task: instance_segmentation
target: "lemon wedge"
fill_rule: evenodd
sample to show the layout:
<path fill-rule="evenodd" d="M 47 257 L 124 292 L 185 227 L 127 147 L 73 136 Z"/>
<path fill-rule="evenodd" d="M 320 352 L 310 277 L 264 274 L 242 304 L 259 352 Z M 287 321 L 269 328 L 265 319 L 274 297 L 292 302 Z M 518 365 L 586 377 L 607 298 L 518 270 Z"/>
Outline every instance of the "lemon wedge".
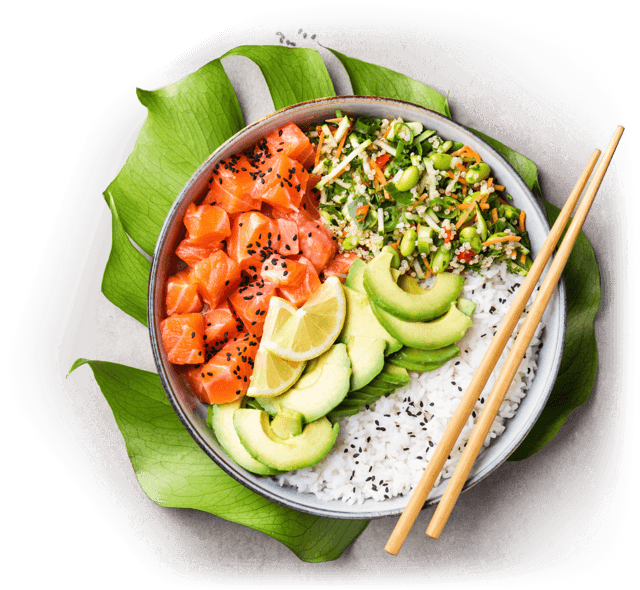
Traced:
<path fill-rule="evenodd" d="M 253 370 L 247 395 L 253 397 L 274 397 L 288 390 L 299 378 L 307 362 L 290 361 L 277 356 L 260 346 L 255 357 Z M 270 337 L 281 328 L 284 323 L 296 313 L 297 308 L 284 299 L 272 296 L 266 317 L 263 334 L 263 340 Z"/>
<path fill-rule="evenodd" d="M 282 322 L 282 315 L 278 324 L 269 335 L 264 334 L 261 343 L 261 347 L 279 357 L 291 361 L 306 361 L 317 357 L 329 349 L 334 343 L 341 331 L 345 320 L 346 308 L 345 297 L 341 283 L 337 277 L 331 275 L 302 307 L 294 312 L 286 321 Z"/>

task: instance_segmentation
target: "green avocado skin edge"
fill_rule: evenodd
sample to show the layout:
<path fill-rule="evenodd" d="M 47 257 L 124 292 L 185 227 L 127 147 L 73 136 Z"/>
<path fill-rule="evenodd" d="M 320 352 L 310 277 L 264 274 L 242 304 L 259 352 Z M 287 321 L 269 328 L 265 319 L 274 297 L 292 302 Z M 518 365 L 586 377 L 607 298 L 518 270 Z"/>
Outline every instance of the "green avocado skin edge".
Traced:
<path fill-rule="evenodd" d="M 391 267 L 392 255 L 387 252 L 381 252 L 372 261 L 368 263 L 364 272 L 363 284 L 370 301 L 380 309 L 389 313 L 400 319 L 408 321 L 426 321 L 433 320 L 447 313 L 451 303 L 455 301 L 461 293 L 464 283 L 464 277 L 451 273 L 438 273 L 434 284 L 429 290 L 424 290 L 419 294 L 407 292 L 397 285 L 391 274 Z"/>

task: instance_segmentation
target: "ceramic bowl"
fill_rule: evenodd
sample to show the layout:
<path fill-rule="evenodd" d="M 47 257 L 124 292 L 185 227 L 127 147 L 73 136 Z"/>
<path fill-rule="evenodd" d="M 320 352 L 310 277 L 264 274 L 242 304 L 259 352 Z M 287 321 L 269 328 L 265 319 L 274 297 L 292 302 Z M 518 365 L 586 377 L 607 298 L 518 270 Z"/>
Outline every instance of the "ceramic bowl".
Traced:
<path fill-rule="evenodd" d="M 516 206 L 527 211 L 527 225 L 534 255 L 538 252 L 549 231 L 548 223 L 535 197 L 515 171 L 492 147 L 468 129 L 437 113 L 403 101 L 373 97 L 347 96 L 322 99 L 298 104 L 276 112 L 246 127 L 223 144 L 202 164 L 185 185 L 175 201 L 160 232 L 152 263 L 148 304 L 148 316 L 152 347 L 159 374 L 171 405 L 189 433 L 208 456 L 229 475 L 253 491 L 271 500 L 299 511 L 321 516 L 345 519 L 368 519 L 401 514 L 408 500 L 408 496 L 398 497 L 382 502 L 370 500 L 353 505 L 338 501 L 319 500 L 316 496 L 280 486 L 273 480 L 247 472 L 227 456 L 206 424 L 207 406 L 199 402 L 184 379 L 168 361 L 161 343 L 160 326 L 163 310 L 163 286 L 168 276 L 177 270 L 180 262 L 173 253 L 185 232 L 182 219 L 188 204 L 201 200 L 207 191 L 212 169 L 217 162 L 251 146 L 270 132 L 291 121 L 302 127 L 335 116 L 336 108 L 349 115 L 365 115 L 381 118 L 401 117 L 408 121 L 420 121 L 427 129 L 435 129 L 441 137 L 469 144 L 489 165 L 498 184 L 505 185 Z M 560 283 L 550 303 L 545 316 L 544 346 L 540 352 L 536 376 L 515 417 L 508 421 L 505 432 L 482 453 L 469 476 L 465 489 L 470 488 L 493 472 L 518 446 L 535 423 L 549 396 L 559 369 L 565 333 L 566 307 L 564 285 Z M 437 503 L 444 491 L 446 482 L 433 489 L 425 506 Z"/>

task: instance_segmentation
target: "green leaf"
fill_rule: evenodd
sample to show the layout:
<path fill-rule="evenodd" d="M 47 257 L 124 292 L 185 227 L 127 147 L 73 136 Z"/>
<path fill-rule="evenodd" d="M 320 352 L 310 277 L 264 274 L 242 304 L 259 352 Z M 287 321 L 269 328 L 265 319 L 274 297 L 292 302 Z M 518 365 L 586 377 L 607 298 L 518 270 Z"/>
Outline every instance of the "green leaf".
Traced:
<path fill-rule="evenodd" d="M 226 53 L 224 57 L 234 55 L 244 56 L 250 59 L 258 65 L 267 83 L 276 111 L 294 104 L 322 97 L 335 96 L 334 87 L 325 65 L 318 52 L 312 49 L 275 46 L 241 46 Z"/>
<path fill-rule="evenodd" d="M 90 366 L 99 385 L 112 410 L 118 426 L 125 440 L 127 451 L 139 483 L 149 498 L 161 506 L 201 510 L 260 531 L 283 543 L 303 561 L 318 562 L 337 559 L 366 527 L 369 522 L 330 519 L 300 513 L 276 504 L 249 490 L 221 470 L 196 444 L 177 417 L 167 399 L 157 374 L 113 363 L 78 359 L 73 365 L 70 372 L 85 364 Z"/>
<path fill-rule="evenodd" d="M 102 280 L 102 293 L 115 305 L 142 323 L 147 327 L 147 297 L 150 263 L 132 244 L 123 227 L 117 212 L 112 196 L 109 194 L 105 197 L 111 210 L 112 216 L 112 246 Z"/>
<path fill-rule="evenodd" d="M 138 99 L 148 110 L 148 115 L 139 134 L 134 148 L 121 171 L 105 192 L 112 194 L 126 231 L 136 244 L 149 254 L 153 252 L 159 231 L 173 202 L 188 179 L 202 162 L 222 143 L 242 128 L 244 124 L 237 97 L 218 58 L 180 81 L 154 91 L 137 90 Z"/>
<path fill-rule="evenodd" d="M 559 373 L 550 397 L 540 417 L 531 431 L 509 459 L 514 460 L 522 460 L 532 455 L 553 439 L 571 412 L 587 400 L 594 386 L 597 368 L 597 346 L 595 337 L 594 324 L 601 297 L 600 275 L 594 252 L 586 237 L 581 232 L 564 269 L 564 276 L 567 294 L 567 327 L 563 355 Z M 549 222 L 553 225 L 561 210 L 554 205 L 544 202 Z"/>
<path fill-rule="evenodd" d="M 451 117 L 447 98 L 428 86 L 390 69 L 353 58 L 348 57 L 332 49 L 328 48 L 340 61 L 346 70 L 350 80 L 355 95 L 377 96 L 402 100 L 419 105 L 447 116 Z"/>
<path fill-rule="evenodd" d="M 531 431 L 508 460 L 522 460 L 532 455 L 553 439 L 571 412 L 587 400 L 593 388 L 597 367 L 597 349 L 595 337 L 594 323 L 601 299 L 599 270 L 594 252 L 588 240 L 581 231 L 563 272 L 567 295 L 567 327 L 560 370 L 549 399 L 541 415 Z M 538 179 L 538 169 L 532 161 L 496 140 L 474 130 L 480 136 L 496 149 L 517 171 L 529 187 L 542 197 Z M 550 225 L 555 222 L 560 209 L 542 199 Z"/>

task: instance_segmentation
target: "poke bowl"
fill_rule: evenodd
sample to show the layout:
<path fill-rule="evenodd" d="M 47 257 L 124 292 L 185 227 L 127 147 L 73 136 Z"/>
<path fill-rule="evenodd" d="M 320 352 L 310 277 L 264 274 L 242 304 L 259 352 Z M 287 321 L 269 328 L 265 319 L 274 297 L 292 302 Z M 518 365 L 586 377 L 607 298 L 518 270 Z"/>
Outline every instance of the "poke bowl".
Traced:
<path fill-rule="evenodd" d="M 464 145 L 491 169 L 493 183 L 506 188 L 513 207 L 526 212 L 526 230 L 532 258 L 538 252 L 549 231 L 548 223 L 532 192 L 508 162 L 487 143 L 467 128 L 433 111 L 400 100 L 361 96 L 343 96 L 305 102 L 283 109 L 249 125 L 220 146 L 196 171 L 185 185 L 172 206 L 159 235 L 151 266 L 148 302 L 148 317 L 152 350 L 161 381 L 173 408 L 189 433 L 206 454 L 225 472 L 248 488 L 270 500 L 296 510 L 321 516 L 345 519 L 366 519 L 399 515 L 407 504 L 411 486 L 406 483 L 400 492 L 382 494 L 395 476 L 378 477 L 376 464 L 412 471 L 414 475 L 426 467 L 425 456 L 440 434 L 415 434 L 403 414 L 424 416 L 416 424 L 417 429 L 428 430 L 428 422 L 437 411 L 428 407 L 443 404 L 444 419 L 454 411 L 455 399 L 429 401 L 423 394 L 440 387 L 433 379 L 448 380 L 444 385 L 463 393 L 464 380 L 455 378 L 468 361 L 467 373 L 472 376 L 481 355 L 468 340 L 472 337 L 488 344 L 499 322 L 499 308 L 505 312 L 518 284 L 511 276 L 505 285 L 499 283 L 505 271 L 470 274 L 463 295 L 479 302 L 478 329 L 471 329 L 459 344 L 464 356 L 427 375 L 422 382 L 412 371 L 411 383 L 381 399 L 355 416 L 331 420 L 342 424 L 342 436 L 324 461 L 329 465 L 321 474 L 302 469 L 298 479 L 287 479 L 287 474 L 259 475 L 241 467 L 224 450 L 210 426 L 209 405 L 201 401 L 181 367 L 172 363 L 163 344 L 162 324 L 167 316 L 165 299 L 167 281 L 185 266 L 175 251 L 186 236 L 184 216 L 205 198 L 220 164 L 256 145 L 267 136 L 292 123 L 306 131 L 329 120 L 338 121 L 337 114 L 354 119 L 410 122 L 441 137 Z M 497 434 L 480 454 L 464 488 L 468 489 L 496 470 L 519 445 L 534 425 L 549 397 L 559 370 L 565 334 L 566 306 L 564 285 L 561 281 L 543 317 L 543 331 L 536 340 L 535 356 L 524 371 L 519 393 L 506 408 L 503 422 L 497 426 Z M 339 479 L 345 491 L 331 496 L 319 488 L 333 477 Z M 424 507 L 438 502 L 447 486 L 444 478 L 432 491 Z M 396 440 L 419 439 L 426 448 L 417 455 L 402 444 Z M 375 489 L 371 497 L 355 496 L 365 485 Z M 363 474 L 363 456 L 368 451 L 372 462 Z M 504 296 L 492 290 L 490 277 L 494 276 Z M 381 414 L 364 419 L 362 412 L 375 411 L 379 404 Z M 390 455 L 380 463 L 380 449 L 387 447 Z M 394 420 L 394 434 L 388 433 L 386 420 Z M 492 380 L 482 394 L 488 397 Z M 382 441 L 376 446 L 377 436 L 384 433 Z M 412 391 L 420 393 L 414 404 Z M 344 463 L 348 455 L 350 463 L 347 471 Z M 491 297 L 483 292 L 488 284 Z"/>

